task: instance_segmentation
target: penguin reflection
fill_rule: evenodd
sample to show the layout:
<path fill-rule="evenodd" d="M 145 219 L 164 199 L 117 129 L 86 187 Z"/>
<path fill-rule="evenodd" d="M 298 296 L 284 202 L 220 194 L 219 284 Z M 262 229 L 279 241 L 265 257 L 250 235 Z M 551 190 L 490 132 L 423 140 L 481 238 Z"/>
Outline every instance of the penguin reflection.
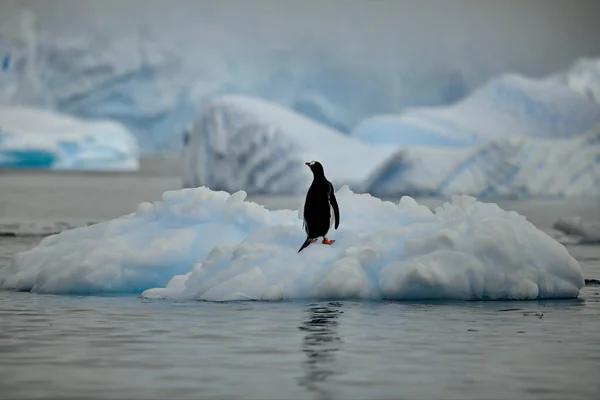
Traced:
<path fill-rule="evenodd" d="M 335 356 L 335 352 L 339 351 L 342 342 L 338 334 L 338 317 L 342 312 L 340 303 L 333 302 L 321 305 L 314 304 L 310 305 L 308 311 L 309 315 L 303 323 L 298 329 L 306 332 L 303 342 L 303 352 L 308 356 L 304 366 L 305 372 L 305 376 L 299 380 L 299 384 L 306 387 L 309 391 L 318 393 L 322 398 L 329 398 L 327 387 L 323 385 L 327 378 L 335 373 L 336 369 Z"/>

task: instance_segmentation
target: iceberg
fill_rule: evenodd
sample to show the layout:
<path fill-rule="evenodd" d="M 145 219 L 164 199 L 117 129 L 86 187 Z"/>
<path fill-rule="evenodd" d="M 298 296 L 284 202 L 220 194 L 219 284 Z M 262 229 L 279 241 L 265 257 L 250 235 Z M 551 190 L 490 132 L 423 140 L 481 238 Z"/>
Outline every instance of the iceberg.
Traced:
<path fill-rule="evenodd" d="M 310 171 L 305 168 L 304 162 L 319 159 L 324 166 L 327 176 L 337 187 L 347 185 L 358 190 L 376 167 L 396 152 L 395 148 L 384 148 L 363 143 L 287 109 L 260 99 L 234 95 L 219 97 L 208 103 L 199 114 L 191 129 L 189 142 L 185 152 L 185 161 L 184 185 L 188 187 L 208 186 L 212 189 L 230 191 L 244 190 L 250 194 L 300 194 L 305 192 L 313 178 Z"/>
<path fill-rule="evenodd" d="M 294 13 L 293 27 L 285 19 L 272 17 L 273 7 L 266 4 L 252 8 L 251 17 L 245 13 L 232 14 L 228 5 L 196 5 L 168 9 L 156 2 L 144 7 L 142 18 L 139 7 L 121 8 L 116 15 L 109 5 L 93 8 L 58 6 L 59 12 L 36 6 L 21 7 L 11 2 L 2 9 L 6 22 L 0 28 L 0 58 L 4 71 L 0 71 L 0 86 L 4 84 L 3 77 L 11 77 L 5 91 L 0 87 L 0 98 L 26 100 L 26 104 L 40 103 L 62 112 L 82 118 L 105 118 L 121 122 L 134 133 L 143 149 L 151 151 L 181 151 L 181 131 L 194 118 L 197 107 L 215 96 L 226 94 L 245 94 L 263 98 L 294 110 L 344 132 L 366 117 L 376 114 L 398 112 L 409 107 L 449 104 L 462 97 L 500 68 L 538 73 L 561 63 L 572 54 L 593 53 L 592 48 L 581 43 L 561 54 L 552 46 L 539 47 L 535 36 L 521 38 L 536 47 L 535 56 L 522 54 L 519 45 L 501 55 L 497 52 L 483 64 L 469 54 L 472 43 L 459 35 L 442 46 L 440 54 L 426 57 L 422 50 L 439 45 L 439 37 L 423 24 L 417 24 L 408 30 L 424 28 L 419 47 L 400 30 L 377 27 L 366 36 L 350 28 L 344 35 L 330 24 L 318 22 L 311 30 L 305 23 L 317 23 L 314 17 L 304 20 Z M 308 7 L 326 19 L 325 14 L 356 16 L 356 8 L 315 6 Z M 277 35 L 264 38 L 259 26 L 281 25 Z M 365 9 L 393 19 L 388 8 L 366 5 Z M 427 7 L 428 12 L 446 21 L 445 11 Z M 381 37 L 389 33 L 401 35 L 403 44 L 390 37 Z M 538 14 L 538 21 L 548 21 L 548 15 Z M 488 40 L 481 43 L 489 51 Z M 502 28 L 498 33 L 504 35 L 508 30 Z M 165 21 L 165 13 L 174 17 Z M 78 24 L 68 23 L 78 18 Z"/>
<path fill-rule="evenodd" d="M 0 168 L 30 168 L 72 170 L 95 170 L 130 171 L 139 169 L 139 151 L 135 137 L 122 125 L 113 121 L 101 120 L 86 121 L 47 110 L 28 107 L 0 107 Z"/>
<path fill-rule="evenodd" d="M 534 139 L 527 136 L 498 138 L 466 148 L 406 147 L 372 173 L 370 180 L 364 184 L 363 189 L 379 197 L 402 195 L 445 197 L 458 194 L 467 194 L 482 198 L 509 198 L 600 197 L 600 129 L 571 139 Z"/>
<path fill-rule="evenodd" d="M 600 124 L 596 129 L 575 135 L 569 139 L 563 137 L 566 133 L 535 137 L 532 123 L 531 134 L 501 136 L 500 131 L 486 140 L 468 139 L 473 143 L 442 146 L 439 139 L 434 139 L 438 146 L 420 146 L 382 145 L 353 138 L 317 123 L 286 109 L 259 99 L 241 96 L 224 96 L 215 99 L 204 107 L 190 130 L 190 137 L 185 153 L 184 187 L 208 186 L 213 189 L 231 191 L 244 190 L 251 194 L 302 195 L 310 183 L 311 175 L 303 166 L 304 160 L 321 159 L 327 175 L 337 188 L 347 184 L 351 189 L 383 197 L 392 197 L 405 195 L 446 197 L 457 194 L 466 194 L 482 198 L 501 197 L 539 197 L 600 196 Z M 578 108 L 580 129 L 588 128 L 595 122 L 597 106 L 585 108 L 589 104 L 576 93 L 571 93 L 584 103 Z"/>
<path fill-rule="evenodd" d="M 341 225 L 330 237 L 337 240 L 331 247 L 316 242 L 298 254 L 298 249 L 305 238 L 299 210 L 270 211 L 255 203 L 246 201 L 243 190 L 232 194 L 203 187 L 165 192 L 160 201 L 139 204 L 136 211 L 113 220 L 69 230 L 47 237 L 32 249 L 15 255 L 8 265 L 0 269 L 0 288 L 41 293 L 66 294 L 130 293 L 156 299 L 197 299 L 210 301 L 299 299 L 304 298 L 395 300 L 514 300 L 576 298 L 585 284 L 581 267 L 562 245 L 515 212 L 502 210 L 496 204 L 480 202 L 470 196 L 457 196 L 432 211 L 408 196 L 395 203 L 383 201 L 367 194 L 356 194 L 345 185 L 336 192 L 341 212 Z"/>
<path fill-rule="evenodd" d="M 370 182 L 365 182 L 364 189 L 377 196 L 396 196 L 400 194 L 427 196 L 448 196 L 456 194 L 468 194 L 481 198 L 568 197 L 572 196 L 589 197 L 600 196 L 600 105 L 553 78 L 535 80 L 513 75 L 506 75 L 492 80 L 455 105 L 435 108 L 411 109 L 398 116 L 376 116 L 365 120 L 358 125 L 351 135 L 367 143 L 388 146 L 396 146 L 401 150 L 372 173 Z"/>
<path fill-rule="evenodd" d="M 351 133 L 354 137 L 369 143 L 402 147 L 417 146 L 442 147 L 468 147 L 487 141 L 512 136 L 545 139 L 570 139 L 579 135 L 585 135 L 600 125 L 600 108 L 597 102 L 573 90 L 568 86 L 550 79 L 535 80 L 516 75 L 504 75 L 491 80 L 464 99 L 452 105 L 443 107 L 409 109 L 399 115 L 383 115 L 370 117 L 360 122 Z"/>
<path fill-rule="evenodd" d="M 347 132 L 360 120 L 375 113 L 390 112 L 409 106 L 447 104 L 465 95 L 480 78 L 491 73 L 491 68 L 471 67 L 463 62 L 422 60 L 415 62 L 377 46 L 361 46 L 346 37 L 336 43 L 334 36 L 320 37 L 300 22 L 294 35 L 286 22 L 278 37 L 263 38 L 252 26 L 244 27 L 250 20 L 240 15 L 224 16 L 231 12 L 230 7 L 217 5 L 208 12 L 189 13 L 181 8 L 148 12 L 155 4 L 145 8 L 145 18 L 140 18 L 138 9 L 127 10 L 136 22 L 124 17 L 123 8 L 119 8 L 120 18 L 107 11 L 110 7 L 99 7 L 92 12 L 89 8 L 64 7 L 59 19 L 89 18 L 94 30 L 80 20 L 83 30 L 71 24 L 64 25 L 38 7 L 14 7 L 4 10 L 8 22 L 0 27 L 0 60 L 5 51 L 12 57 L 5 73 L 0 72 L 0 102 L 43 106 L 81 118 L 99 118 L 119 121 L 135 135 L 143 151 L 181 151 L 181 132 L 194 119 L 197 108 L 214 97 L 226 94 L 243 94 L 261 98 L 292 109 L 339 131 Z M 164 11 L 177 14 L 188 22 L 163 21 Z M 256 16 L 268 25 L 273 23 L 268 12 Z M 318 6 L 313 11 L 322 13 L 322 7 Z M 336 13 L 350 10 L 338 7 Z M 226 14 L 213 15 L 219 9 Z M 266 45 L 257 47 L 257 41 Z"/>
<path fill-rule="evenodd" d="M 317 122 L 341 132 L 346 133 L 350 131 L 350 128 L 344 120 L 343 112 L 321 96 L 307 93 L 299 96 L 294 102 L 291 108 L 296 112 Z"/>

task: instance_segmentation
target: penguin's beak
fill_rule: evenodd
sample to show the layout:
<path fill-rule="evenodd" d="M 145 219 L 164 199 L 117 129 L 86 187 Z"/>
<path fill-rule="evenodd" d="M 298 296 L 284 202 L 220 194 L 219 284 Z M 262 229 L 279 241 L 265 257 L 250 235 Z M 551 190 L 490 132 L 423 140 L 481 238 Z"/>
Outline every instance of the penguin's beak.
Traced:
<path fill-rule="evenodd" d="M 305 165 L 310 166 L 310 162 L 305 162 Z"/>

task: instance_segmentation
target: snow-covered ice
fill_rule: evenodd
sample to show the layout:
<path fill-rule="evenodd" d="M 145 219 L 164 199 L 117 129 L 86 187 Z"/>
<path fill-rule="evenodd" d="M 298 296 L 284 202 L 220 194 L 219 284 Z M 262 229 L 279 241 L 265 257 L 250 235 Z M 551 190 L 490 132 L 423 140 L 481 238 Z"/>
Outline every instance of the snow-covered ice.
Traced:
<path fill-rule="evenodd" d="M 567 218 L 559 218 L 552 227 L 568 235 L 572 235 L 578 237 L 581 243 L 600 243 L 600 221 L 587 221 L 583 220 L 579 217 L 571 217 Z"/>
<path fill-rule="evenodd" d="M 409 197 L 403 197 L 398 204 L 382 201 L 367 194 L 355 194 L 345 186 L 336 192 L 341 212 L 341 225 L 330 237 L 337 240 L 333 245 L 312 244 L 300 254 L 296 252 L 305 238 L 299 211 L 271 211 L 245 200 L 245 192 L 230 194 L 202 188 L 166 192 L 160 201 L 140 204 L 135 212 L 110 221 L 66 231 L 44 239 L 33 249 L 16 255 L 8 265 L 0 270 L 0 288 L 43 293 L 139 293 L 148 298 L 188 298 L 218 301 L 251 299 L 266 300 L 309 298 L 354 298 L 412 300 L 439 299 L 475 300 L 576 298 L 584 284 L 581 267 L 563 246 L 515 212 L 504 211 L 495 204 L 479 202 L 469 196 L 459 196 L 432 211 Z"/>
<path fill-rule="evenodd" d="M 388 144 L 399 146 L 466 147 L 486 141 L 511 136 L 537 138 L 569 139 L 579 135 L 584 135 L 600 125 L 600 107 L 593 99 L 583 96 L 566 85 L 549 79 L 531 79 L 516 75 L 505 75 L 493 79 L 456 104 L 443 107 L 409 109 L 398 115 L 373 116 L 362 121 L 352 132 L 353 136 L 369 143 Z"/>
<path fill-rule="evenodd" d="M 204 185 L 216 190 L 236 191 L 243 190 L 251 194 L 301 194 L 310 183 L 313 174 L 303 165 L 307 161 L 319 159 L 324 166 L 327 177 L 338 187 L 346 184 L 353 188 L 359 188 L 373 170 L 396 152 L 394 148 L 384 148 L 363 143 L 287 109 L 262 100 L 243 96 L 224 96 L 214 99 L 205 106 L 193 125 L 189 144 L 185 154 L 184 187 L 195 187 Z"/>
<path fill-rule="evenodd" d="M 112 121 L 98 120 L 86 121 L 42 109 L 28 107 L 6 106 L 0 108 L 0 167 L 17 168 L 30 168 L 100 170 L 137 170 L 139 166 L 139 151 L 136 139 L 123 125 Z"/>

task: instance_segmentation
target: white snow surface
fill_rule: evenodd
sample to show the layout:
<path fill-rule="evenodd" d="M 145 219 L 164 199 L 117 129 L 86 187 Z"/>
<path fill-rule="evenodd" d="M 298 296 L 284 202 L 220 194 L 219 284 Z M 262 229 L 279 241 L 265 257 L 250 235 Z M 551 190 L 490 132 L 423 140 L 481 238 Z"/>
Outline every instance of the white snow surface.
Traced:
<path fill-rule="evenodd" d="M 578 84 L 581 91 L 591 87 L 587 83 L 594 80 L 581 73 L 581 77 L 574 71 L 569 76 L 571 85 L 566 85 L 553 79 L 531 79 L 517 75 L 505 75 L 495 78 L 476 90 L 467 97 L 453 105 L 441 107 L 409 109 L 398 115 L 384 115 L 367 118 L 357 125 L 351 135 L 366 142 L 399 146 L 466 147 L 486 141 L 511 136 L 537 138 L 557 138 L 569 139 L 579 135 L 583 135 L 600 125 L 600 107 L 597 102 L 570 88 Z M 584 73 L 589 74 L 591 69 L 586 69 Z"/>
<path fill-rule="evenodd" d="M 17 168 L 79 169 L 86 170 L 137 170 L 139 166 L 139 151 L 136 139 L 125 127 L 116 122 L 104 120 L 82 120 L 43 109 L 14 106 L 0 107 L 0 167 Z"/>
<path fill-rule="evenodd" d="M 469 196 L 459 196 L 432 211 L 409 197 L 403 197 L 398 204 L 382 201 L 367 194 L 354 194 L 346 186 L 337 191 L 342 223 L 329 237 L 336 240 L 331 246 L 315 243 L 297 253 L 305 237 L 298 211 L 270 211 L 259 205 L 245 201 L 246 194 L 241 191 L 231 195 L 202 188 L 165 192 L 160 201 L 140 204 L 135 212 L 100 224 L 70 230 L 45 238 L 33 249 L 17 254 L 9 264 L 0 270 L 0 288 L 43 293 L 140 293 L 147 298 L 187 298 L 213 301 L 297 299 L 301 298 L 426 300 L 431 299 L 460 300 L 515 300 L 577 297 L 585 282 L 580 266 L 563 246 L 515 212 L 504 211 L 495 204 L 479 202 Z"/>
<path fill-rule="evenodd" d="M 216 190 L 236 191 L 243 190 L 251 194 L 302 194 L 307 190 L 312 179 L 311 171 L 303 164 L 308 161 L 319 160 L 323 165 L 327 176 L 338 188 L 345 184 L 358 189 L 375 168 L 395 153 L 395 148 L 384 148 L 363 143 L 287 109 L 260 99 L 243 96 L 222 96 L 212 101 L 205 106 L 192 127 L 190 142 L 185 154 L 184 187 L 194 187 L 205 185 Z"/>

